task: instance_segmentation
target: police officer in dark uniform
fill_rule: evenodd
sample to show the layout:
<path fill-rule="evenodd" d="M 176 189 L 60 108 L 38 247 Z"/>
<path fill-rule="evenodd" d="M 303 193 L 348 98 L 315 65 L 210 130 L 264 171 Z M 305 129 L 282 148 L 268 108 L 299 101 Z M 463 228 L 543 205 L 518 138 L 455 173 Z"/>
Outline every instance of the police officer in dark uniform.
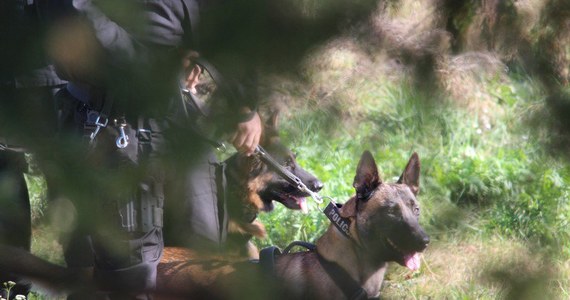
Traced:
<path fill-rule="evenodd" d="M 70 82 L 56 95 L 60 105 L 59 132 L 57 144 L 59 149 L 50 153 L 42 153 L 41 159 L 44 164 L 54 161 L 45 173 L 49 183 L 58 187 L 58 196 L 72 200 L 77 212 L 77 229 L 66 248 L 66 262 L 72 267 L 94 265 L 94 277 L 103 290 L 113 291 L 96 297 L 111 299 L 148 299 L 146 292 L 155 286 L 156 268 L 162 254 L 162 210 L 164 199 L 163 186 L 164 176 L 158 157 L 161 147 L 163 115 L 141 108 L 147 96 L 136 91 L 153 85 L 147 80 L 152 69 L 147 64 L 145 51 L 137 48 L 137 43 L 124 25 L 111 19 L 89 0 L 63 1 L 65 14 L 52 29 L 48 43 L 48 49 L 61 76 Z M 134 7 L 133 15 L 143 16 L 143 10 Z M 77 294 L 69 298 L 82 299 L 94 296 Z M 135 71 L 145 76 L 136 77 Z"/>
<path fill-rule="evenodd" d="M 51 178 L 57 182 L 77 181 L 63 191 L 74 203 L 79 215 L 80 229 L 88 238 L 94 255 L 95 277 L 102 286 L 110 290 L 122 290 L 126 293 L 112 294 L 109 298 L 124 297 L 146 298 L 145 293 L 130 293 L 152 289 L 155 285 L 156 269 L 163 247 L 162 233 L 165 180 L 164 166 L 170 167 L 172 161 L 182 157 L 182 168 L 172 168 L 177 175 L 172 182 L 177 186 L 168 201 L 184 213 L 182 227 L 193 233 L 188 246 L 211 244 L 218 249 L 223 241 L 225 227 L 224 212 L 219 210 L 215 175 L 217 163 L 211 143 L 198 132 L 189 129 L 188 122 L 179 113 L 187 108 L 180 95 L 180 88 L 189 87 L 197 78 L 196 71 L 201 68 L 189 63 L 184 71 L 184 55 L 190 49 L 195 49 L 195 33 L 198 3 L 192 0 L 140 0 L 142 6 L 133 7 L 132 13 L 141 27 L 137 29 L 116 19 L 112 20 L 88 0 L 72 1 L 74 13 L 78 18 L 62 25 L 52 41 L 54 57 L 61 71 L 70 82 L 58 95 L 62 105 L 61 127 L 69 134 L 62 134 L 62 138 L 80 136 L 85 142 L 85 147 L 71 146 L 55 153 L 53 160 L 62 162 L 62 156 L 75 155 L 71 162 L 80 163 L 81 176 L 70 177 L 74 169 L 64 164 Z M 233 143 L 241 151 L 252 153 L 259 141 L 261 126 L 255 106 L 242 99 L 232 101 L 231 108 L 235 117 Z M 67 53 L 73 43 L 74 53 Z M 77 157 L 78 151 L 84 157 Z"/>
<path fill-rule="evenodd" d="M 174 108 L 180 111 L 190 111 L 188 120 L 181 120 L 180 116 L 174 118 L 170 128 L 180 133 L 168 140 L 169 159 L 174 162 L 169 169 L 166 203 L 167 215 L 167 244 L 178 245 L 206 251 L 215 251 L 222 250 L 227 229 L 227 217 L 224 207 L 222 164 L 217 161 L 215 150 L 217 137 L 208 135 L 195 125 L 195 117 L 199 117 L 195 106 L 185 102 L 182 107 Z M 213 95 L 225 99 L 224 105 L 215 105 L 215 114 L 222 117 L 210 121 L 222 125 L 230 132 L 229 139 L 238 151 L 249 154 L 253 153 L 259 141 L 262 131 L 260 118 L 256 110 L 256 97 L 241 91 L 233 78 L 224 73 L 225 78 L 221 78 L 219 70 L 213 70 L 212 62 L 205 62 L 198 52 L 200 48 L 199 32 L 204 32 L 196 20 L 200 18 L 199 11 L 205 7 L 194 0 L 179 0 L 161 1 L 144 1 L 150 27 L 141 40 L 161 56 L 165 55 L 176 64 L 182 63 L 183 69 L 175 68 L 180 86 L 187 93 L 196 93 L 195 87 L 203 73 L 217 74 L 214 79 L 222 82 L 216 82 L 219 92 L 226 95 Z M 176 90 L 172 90 L 170 98 L 177 99 Z M 185 126 L 191 130 L 180 129 L 179 125 Z M 218 98 L 211 101 L 223 101 Z"/>

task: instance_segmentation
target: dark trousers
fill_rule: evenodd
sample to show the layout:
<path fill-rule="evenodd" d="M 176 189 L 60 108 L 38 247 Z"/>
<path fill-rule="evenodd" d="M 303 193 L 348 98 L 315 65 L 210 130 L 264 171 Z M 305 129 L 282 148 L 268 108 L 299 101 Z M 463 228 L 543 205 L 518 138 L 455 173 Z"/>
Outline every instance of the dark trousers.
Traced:
<path fill-rule="evenodd" d="M 21 248 L 30 251 L 31 235 L 30 206 L 28 192 L 23 173 L 26 167 L 24 154 L 5 151 L 0 151 L 0 243 Z M 29 285 L 20 281 L 18 277 L 0 272 L 0 284 L 10 281 L 16 282 L 16 286 L 10 292 L 11 298 L 18 294 L 27 295 L 29 291 Z M 0 290 L 0 296 L 6 298 L 5 291 Z"/>
<path fill-rule="evenodd" d="M 43 151 L 44 145 L 49 145 L 55 133 L 56 119 L 54 92 L 57 86 L 48 86 L 19 88 L 2 86 L 0 90 L 0 137 L 11 146 L 18 148 L 24 147 L 33 150 Z M 0 150 L 0 243 L 25 249 L 30 251 L 31 235 L 31 222 L 29 197 L 24 175 L 28 168 L 24 153 Z M 18 294 L 27 295 L 29 291 L 29 285 L 20 281 L 17 277 L 0 272 L 0 284 L 7 281 L 13 281 L 17 285 L 10 291 L 11 298 Z M 0 295 L 5 296 L 3 291 L 0 287 Z"/>
<path fill-rule="evenodd" d="M 220 251 L 226 239 L 227 227 L 227 214 L 225 201 L 223 169 L 224 165 L 219 162 L 214 152 L 214 148 L 200 137 L 186 136 L 186 141 L 191 141 L 191 146 L 185 154 L 185 159 L 175 160 L 185 162 L 176 166 L 169 172 L 167 188 L 166 217 L 165 234 L 167 245 L 182 246 L 204 251 Z"/>

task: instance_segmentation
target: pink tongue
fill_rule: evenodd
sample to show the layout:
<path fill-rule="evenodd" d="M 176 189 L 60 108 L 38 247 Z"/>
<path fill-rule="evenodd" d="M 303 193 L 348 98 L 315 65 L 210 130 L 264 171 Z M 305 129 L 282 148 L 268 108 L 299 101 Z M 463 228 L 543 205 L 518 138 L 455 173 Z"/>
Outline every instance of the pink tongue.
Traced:
<path fill-rule="evenodd" d="M 299 206 L 300 206 L 301 211 L 306 214 L 309 211 L 308 206 L 306 199 L 307 198 L 299 198 L 297 201 Z"/>
<path fill-rule="evenodd" d="M 419 269 L 421 263 L 420 261 L 420 257 L 419 253 L 412 253 L 414 254 L 409 254 L 404 257 L 405 264 L 410 270 L 414 271 Z"/>

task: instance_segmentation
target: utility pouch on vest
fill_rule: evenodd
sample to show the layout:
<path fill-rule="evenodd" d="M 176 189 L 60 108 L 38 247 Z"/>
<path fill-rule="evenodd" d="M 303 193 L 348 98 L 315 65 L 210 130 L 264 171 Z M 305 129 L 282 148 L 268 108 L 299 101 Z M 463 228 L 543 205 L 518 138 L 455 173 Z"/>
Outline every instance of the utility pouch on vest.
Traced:
<path fill-rule="evenodd" d="M 160 180 L 153 178 L 140 183 L 134 197 L 119 205 L 119 213 L 121 220 L 121 226 L 124 231 L 129 232 L 150 232 L 151 230 L 163 227 L 164 188 L 164 183 Z"/>
<path fill-rule="evenodd" d="M 153 158 L 160 149 L 163 143 L 161 129 L 158 121 L 142 117 L 137 119 L 136 133 L 130 133 L 133 142 L 138 144 L 134 147 L 130 148 L 137 152 L 135 156 L 137 163 L 147 166 L 149 172 L 154 175 L 139 184 L 136 194 L 136 205 L 127 205 L 121 208 L 128 211 L 121 215 L 123 228 L 130 232 L 137 231 L 144 232 L 148 232 L 154 229 L 163 227 L 164 187 L 164 179 L 159 165 L 153 163 Z M 130 131 L 135 129 L 129 127 Z M 124 217 L 129 215 L 129 219 Z"/>
<path fill-rule="evenodd" d="M 163 213 L 164 197 L 163 182 L 155 182 L 151 184 L 142 183 L 140 186 L 140 196 L 139 196 L 141 207 L 140 206 L 141 220 L 141 232 L 148 232 L 155 228 L 163 228 Z"/>

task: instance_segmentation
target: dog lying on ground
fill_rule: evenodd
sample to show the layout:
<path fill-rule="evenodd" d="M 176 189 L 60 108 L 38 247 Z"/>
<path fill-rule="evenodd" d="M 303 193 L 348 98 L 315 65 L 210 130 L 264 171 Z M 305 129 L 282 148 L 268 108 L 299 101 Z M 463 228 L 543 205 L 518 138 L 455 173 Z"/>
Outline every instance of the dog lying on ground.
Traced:
<path fill-rule="evenodd" d="M 178 295 L 192 295 L 197 291 L 209 290 L 209 297 L 220 299 L 241 299 L 245 297 L 256 299 L 276 298 L 281 299 L 365 299 L 378 297 L 388 262 L 396 262 L 414 271 L 420 267 L 420 252 L 426 249 L 429 242 L 429 237 L 418 223 L 419 213 L 419 204 L 416 198 L 419 188 L 420 160 L 415 152 L 412 156 L 397 183 L 393 184 L 381 182 L 373 156 L 367 150 L 361 157 L 353 183 L 356 195 L 339 208 L 333 220 L 346 225 L 346 235 L 338 228 L 331 224 L 326 232 L 316 243 L 316 248 L 309 251 L 277 256 L 274 263 L 273 277 L 251 271 L 256 267 L 249 264 L 231 264 L 220 262 L 209 265 L 201 263 L 197 264 L 183 257 L 189 257 L 188 253 L 174 260 L 175 252 L 184 253 L 182 249 L 170 249 L 172 255 L 161 262 L 158 285 L 159 290 L 175 291 L 177 287 L 186 286 Z M 251 285 L 255 286 L 255 293 L 243 293 Z"/>
<path fill-rule="evenodd" d="M 167 248 L 159 266 L 156 295 L 159 299 L 245 299 L 345 299 L 364 299 L 378 296 L 388 262 L 394 261 L 413 270 L 419 269 L 420 263 L 419 253 L 427 247 L 429 238 L 418 222 L 419 206 L 416 196 L 419 190 L 419 180 L 420 164 L 418 156 L 414 153 L 397 183 L 393 184 L 383 183 L 379 176 L 375 161 L 369 152 L 364 152 L 359 162 L 354 181 L 356 194 L 335 212 L 339 215 L 332 219 L 347 227 L 336 227 L 332 224 L 318 240 L 315 250 L 276 256 L 273 274 L 262 274 L 257 264 L 246 262 L 230 262 L 214 258 L 192 258 L 194 254 L 187 249 Z M 29 278 L 55 289 L 65 290 L 96 287 L 89 272 L 64 268 L 46 262 L 24 251 L 2 246 L 0 250 L 0 271 L 7 271 Z"/>
<path fill-rule="evenodd" d="M 363 299 L 378 296 L 388 262 L 394 261 L 415 271 L 420 267 L 420 252 L 426 249 L 430 239 L 418 222 L 420 210 L 416 196 L 419 190 L 420 161 L 416 153 L 412 155 L 404 171 L 396 184 L 385 183 L 380 179 L 375 162 L 370 152 L 364 152 L 359 162 L 353 185 L 357 194 L 339 209 L 339 216 L 348 222 L 348 236 L 343 235 L 340 230 L 331 225 L 325 234 L 317 241 L 315 251 L 280 256 L 275 264 L 276 275 L 284 285 L 291 288 L 287 290 L 291 299 Z M 351 279 L 354 284 L 350 286 Z"/>

